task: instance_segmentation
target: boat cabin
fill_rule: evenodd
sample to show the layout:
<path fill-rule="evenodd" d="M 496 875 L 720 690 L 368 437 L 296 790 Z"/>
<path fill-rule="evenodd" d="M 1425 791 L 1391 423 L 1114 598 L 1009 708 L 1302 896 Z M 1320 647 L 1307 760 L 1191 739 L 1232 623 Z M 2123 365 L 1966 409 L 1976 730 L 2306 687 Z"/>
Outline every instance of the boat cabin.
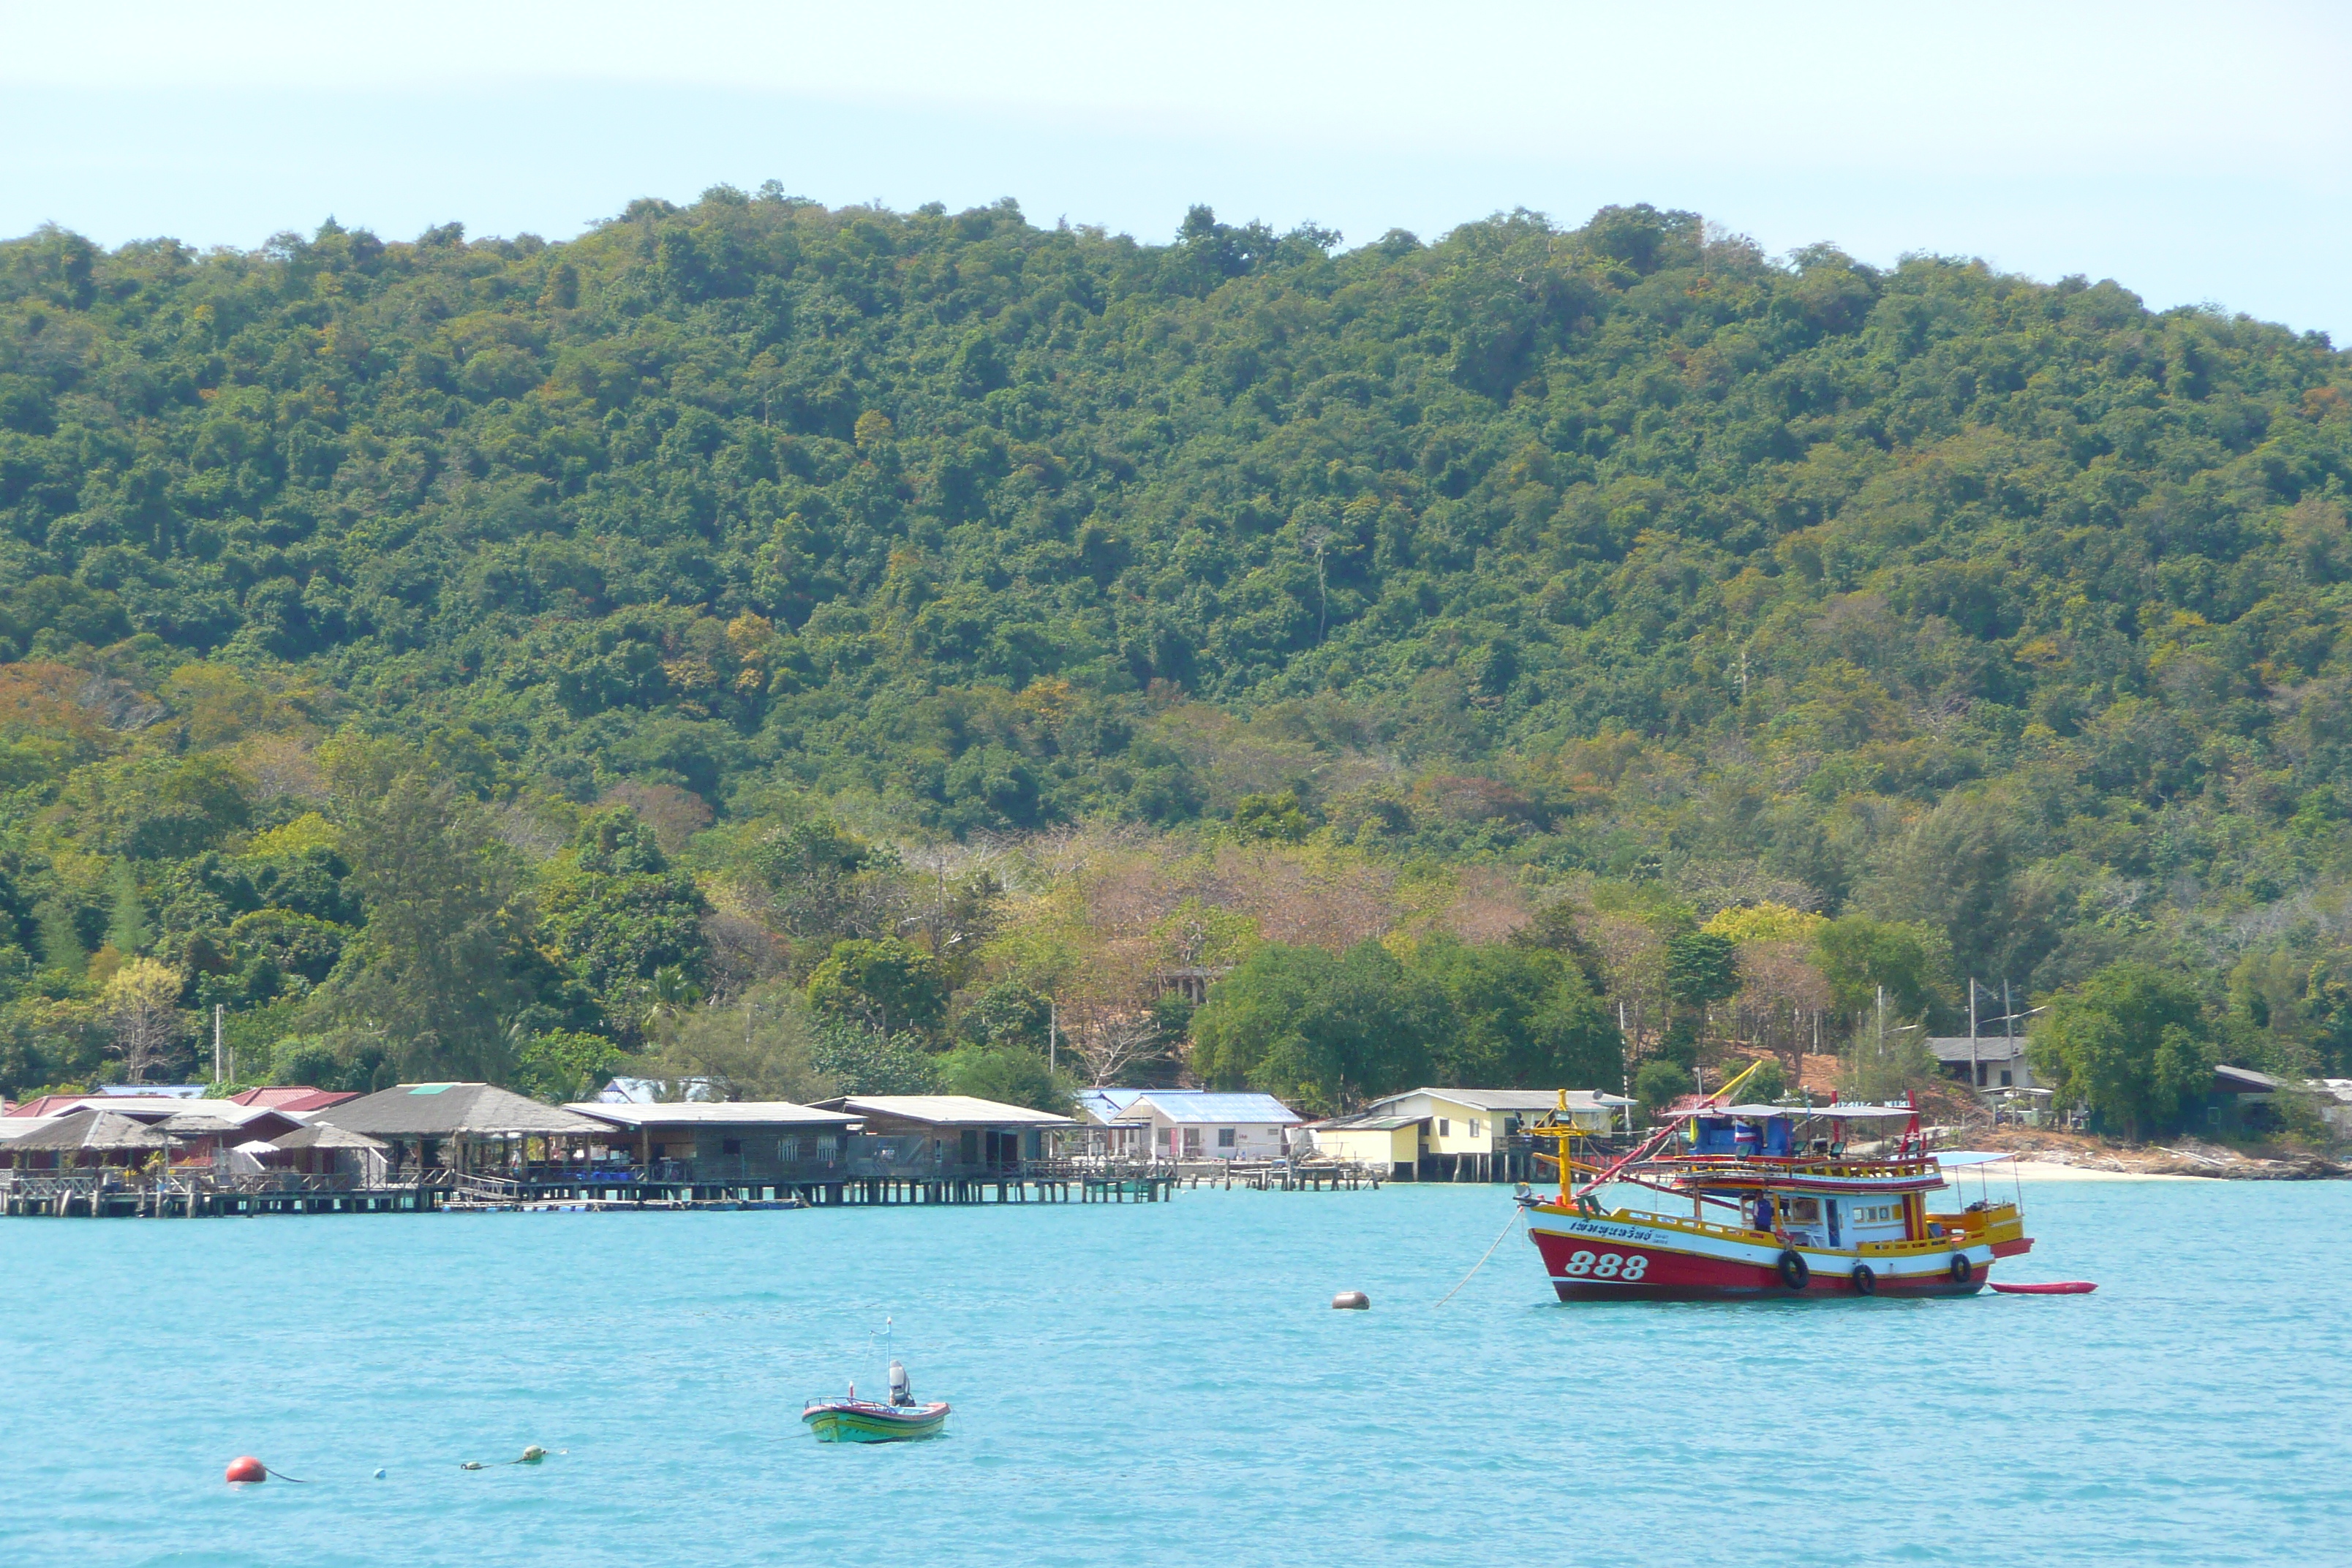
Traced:
<path fill-rule="evenodd" d="M 1793 1115 L 1785 1109 L 1767 1105 L 1748 1105 L 1714 1110 L 1691 1117 L 1689 1131 L 1693 1153 L 1702 1155 L 1786 1157 L 1794 1152 Z"/>

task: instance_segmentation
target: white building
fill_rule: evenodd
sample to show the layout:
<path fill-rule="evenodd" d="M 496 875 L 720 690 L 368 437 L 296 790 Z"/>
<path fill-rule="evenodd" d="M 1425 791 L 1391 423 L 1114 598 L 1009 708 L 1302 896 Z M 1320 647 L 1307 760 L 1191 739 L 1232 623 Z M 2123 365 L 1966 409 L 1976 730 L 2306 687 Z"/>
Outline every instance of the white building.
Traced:
<path fill-rule="evenodd" d="M 1992 1095 L 2002 1089 L 2030 1089 L 2036 1087 L 2026 1055 L 2028 1041 L 2024 1037 L 1979 1036 L 1973 1037 L 1930 1037 L 1925 1044 L 1947 1076 Z"/>
<path fill-rule="evenodd" d="M 1302 1125 L 1303 1119 L 1269 1094 L 1150 1089 L 1137 1093 L 1118 1118 L 1117 1125 L 1139 1130 L 1153 1158 L 1170 1161 L 1238 1160 L 1279 1160 L 1286 1155 L 1290 1129 Z"/>

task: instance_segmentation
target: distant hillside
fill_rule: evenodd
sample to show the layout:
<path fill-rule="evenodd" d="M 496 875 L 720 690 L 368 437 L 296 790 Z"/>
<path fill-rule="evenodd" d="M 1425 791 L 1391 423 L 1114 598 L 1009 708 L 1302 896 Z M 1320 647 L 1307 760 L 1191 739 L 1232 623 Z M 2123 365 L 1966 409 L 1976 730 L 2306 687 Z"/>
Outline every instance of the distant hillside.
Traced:
<path fill-rule="evenodd" d="M 244 255 L 142 242 L 110 253 L 54 229 L 0 246 L 0 723 L 20 973 L 57 966 L 50 947 L 156 951 L 181 867 L 309 813 L 322 735 L 394 737 L 485 802 L 593 800 L 666 786 L 710 856 L 732 826 L 828 808 L 870 835 L 1003 835 L 1110 818 L 1171 830 L 1244 815 L 1313 843 L 1404 864 L 1497 865 L 1537 889 L 1579 876 L 1664 888 L 1698 910 L 1762 900 L 1922 921 L 1949 940 L 1951 969 L 2050 988 L 2127 952 L 2185 955 L 2252 1023 L 2336 1048 L 2340 876 L 2352 804 L 2351 541 L 2352 363 L 2320 337 L 2193 310 L 2154 314 L 2114 282 L 2038 284 L 1939 258 L 1875 271 L 1823 245 L 1780 264 L 1689 214 L 1610 207 L 1572 231 L 1527 214 L 1337 251 L 1338 235 L 1230 226 L 1196 208 L 1171 245 L 1028 224 L 1016 208 L 828 211 L 769 190 L 633 206 L 573 243 L 467 239 L 456 225 L 395 244 L 333 226 Z M 357 890 L 287 906 L 254 890 L 217 899 L 218 973 L 245 963 L 229 925 L 271 910 L 357 930 Z M 64 1058 L 25 1044 L 17 1082 Z M 583 1002 L 566 1027 L 615 1033 Z"/>

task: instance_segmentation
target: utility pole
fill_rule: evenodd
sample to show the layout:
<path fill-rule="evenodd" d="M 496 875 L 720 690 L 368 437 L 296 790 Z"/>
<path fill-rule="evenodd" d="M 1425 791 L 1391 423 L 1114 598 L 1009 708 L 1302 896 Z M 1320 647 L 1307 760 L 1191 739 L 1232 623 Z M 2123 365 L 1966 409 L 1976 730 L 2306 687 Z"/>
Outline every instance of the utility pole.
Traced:
<path fill-rule="evenodd" d="M 215 1083 L 224 1082 L 223 1029 L 224 1005 L 216 1002 L 215 1009 L 214 1027 L 215 1068 Z"/>
<path fill-rule="evenodd" d="M 1629 1135 L 1633 1130 L 1633 1110 L 1631 1089 L 1631 1054 L 1621 1053 L 1623 1083 L 1622 1093 L 1628 1102 L 1623 1108 L 1625 1131 Z M 1621 1034 L 1621 1046 L 1625 1037 L 1627 1022 L 1626 1003 L 1620 997 L 1618 1007 Z"/>
<path fill-rule="evenodd" d="M 1049 1077 L 1055 1071 L 1057 1064 L 1057 1043 L 1058 1039 L 1057 1000 L 1049 997 Z"/>
<path fill-rule="evenodd" d="M 1969 979 L 1969 1042 L 1970 1047 L 1969 1085 L 1973 1091 L 1982 1080 L 1979 1066 L 1978 1037 L 1978 985 L 1972 975 Z"/>

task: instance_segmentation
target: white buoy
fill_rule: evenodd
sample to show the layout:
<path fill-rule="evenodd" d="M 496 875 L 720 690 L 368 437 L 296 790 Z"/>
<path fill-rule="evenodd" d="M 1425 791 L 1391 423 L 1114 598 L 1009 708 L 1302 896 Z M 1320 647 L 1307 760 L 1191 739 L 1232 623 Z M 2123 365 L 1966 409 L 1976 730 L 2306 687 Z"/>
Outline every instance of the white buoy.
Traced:
<path fill-rule="evenodd" d="M 1337 1310 L 1368 1310 L 1370 1304 L 1368 1297 L 1363 1291 L 1349 1290 L 1335 1294 L 1330 1305 Z"/>

